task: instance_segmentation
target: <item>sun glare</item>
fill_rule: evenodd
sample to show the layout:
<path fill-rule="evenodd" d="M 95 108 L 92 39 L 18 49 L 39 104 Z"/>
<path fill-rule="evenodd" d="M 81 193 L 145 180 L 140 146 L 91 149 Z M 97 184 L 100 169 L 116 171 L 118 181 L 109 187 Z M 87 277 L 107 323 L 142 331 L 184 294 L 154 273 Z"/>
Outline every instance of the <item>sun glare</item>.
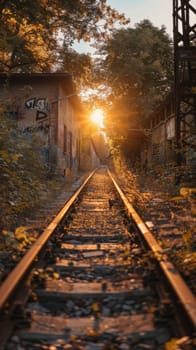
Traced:
<path fill-rule="evenodd" d="M 104 114 L 102 110 L 101 109 L 97 109 L 93 111 L 91 115 L 91 121 L 97 125 L 98 127 L 103 128 L 104 126 L 104 122 L 103 124 L 104 118 Z"/>

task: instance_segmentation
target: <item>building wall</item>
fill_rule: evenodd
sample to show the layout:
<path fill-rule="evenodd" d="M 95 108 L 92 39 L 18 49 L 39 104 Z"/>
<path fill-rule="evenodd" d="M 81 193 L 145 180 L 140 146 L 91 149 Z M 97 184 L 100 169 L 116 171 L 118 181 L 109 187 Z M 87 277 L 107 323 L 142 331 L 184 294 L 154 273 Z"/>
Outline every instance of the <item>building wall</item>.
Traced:
<path fill-rule="evenodd" d="M 66 175 L 78 169 L 79 165 L 79 154 L 78 150 L 79 136 L 79 122 L 75 116 L 74 110 L 71 104 L 70 99 L 65 96 L 60 88 L 59 98 L 58 103 L 58 126 L 57 137 L 58 151 L 60 162 L 60 170 Z"/>
<path fill-rule="evenodd" d="M 67 175 L 77 171 L 79 160 L 79 156 L 77 147 L 79 135 L 79 126 L 75 110 L 69 97 L 66 96 L 73 95 L 69 93 L 69 79 L 67 87 L 65 82 L 66 78 L 61 79 L 58 75 L 55 79 L 55 75 L 43 75 L 39 74 L 35 76 L 31 75 L 26 76 L 22 75 L 11 79 L 5 89 L 0 89 L 1 98 L 5 98 L 13 107 L 13 113 L 17 113 L 17 120 L 19 129 L 24 132 L 29 133 L 33 132 L 38 134 L 42 140 L 43 147 L 46 155 L 45 159 L 48 161 L 51 171 L 56 174 Z"/>
<path fill-rule="evenodd" d="M 149 168 L 159 164 L 162 166 L 167 166 L 175 160 L 175 123 L 174 106 L 172 94 L 168 96 L 165 102 L 155 110 L 149 118 L 148 125 L 148 129 L 150 129 L 151 133 L 142 151 L 141 157 L 142 161 L 142 166 Z"/>

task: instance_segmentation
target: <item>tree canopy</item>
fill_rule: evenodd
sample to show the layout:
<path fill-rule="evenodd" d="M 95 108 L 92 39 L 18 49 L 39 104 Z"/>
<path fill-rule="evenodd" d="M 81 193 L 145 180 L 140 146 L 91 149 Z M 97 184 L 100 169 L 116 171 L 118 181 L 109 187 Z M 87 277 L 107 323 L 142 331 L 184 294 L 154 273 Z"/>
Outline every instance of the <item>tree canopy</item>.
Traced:
<path fill-rule="evenodd" d="M 132 140 L 136 146 L 137 140 L 141 145 L 141 141 L 138 135 L 134 141 L 128 130 L 133 129 L 140 129 L 144 127 L 146 117 L 148 116 L 155 106 L 161 102 L 171 89 L 173 78 L 173 62 L 172 43 L 164 27 L 160 29 L 156 27 L 148 20 L 144 20 L 132 28 L 122 28 L 113 31 L 112 36 L 104 41 L 99 48 L 99 52 L 104 58 L 100 64 L 102 77 L 110 88 L 111 92 L 108 100 L 108 109 L 110 116 L 108 119 L 108 127 L 109 133 L 115 144 L 121 145 L 126 153 L 130 153 L 129 148 Z"/>
<path fill-rule="evenodd" d="M 135 28 L 120 29 L 113 31 L 113 35 L 100 46 L 100 52 L 105 58 L 103 62 L 104 72 L 106 79 L 112 89 L 113 96 L 116 98 L 132 97 L 137 98 L 138 102 L 150 107 L 155 103 L 159 102 L 168 92 L 171 86 L 172 81 L 173 63 L 173 58 L 171 41 L 163 26 L 161 29 L 155 27 L 149 20 L 145 20 L 137 24 Z"/>
<path fill-rule="evenodd" d="M 106 0 L 85 0 L 81 1 L 75 0 L 51 0 L 34 0 L 33 4 L 27 0 L 2 0 L 0 3 L 0 71 L 7 72 L 23 72 L 27 70 L 36 71 L 48 71 L 55 69 L 58 48 L 60 36 L 64 41 L 69 49 L 74 41 L 83 39 L 87 41 L 93 38 L 99 39 L 105 36 L 107 32 L 111 29 L 116 21 L 123 23 L 127 22 L 126 18 L 108 5 Z M 98 24 L 101 20 L 101 25 Z"/>
<path fill-rule="evenodd" d="M 63 45 L 59 47 L 59 49 L 58 53 L 56 53 L 58 56 L 58 63 L 56 66 L 56 72 L 69 72 L 72 74 L 73 78 L 77 84 L 76 88 L 77 88 L 78 92 L 86 89 L 86 87 L 91 87 L 93 83 L 92 78 L 93 61 L 92 59 L 88 54 L 82 53 L 81 54 L 70 48 L 64 43 L 63 44 Z"/>

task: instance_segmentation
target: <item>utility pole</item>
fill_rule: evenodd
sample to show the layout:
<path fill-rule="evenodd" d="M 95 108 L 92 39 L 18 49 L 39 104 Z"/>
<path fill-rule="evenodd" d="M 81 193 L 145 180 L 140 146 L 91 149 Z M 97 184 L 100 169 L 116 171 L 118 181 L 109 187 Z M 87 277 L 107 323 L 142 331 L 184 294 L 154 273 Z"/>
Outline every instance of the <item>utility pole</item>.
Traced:
<path fill-rule="evenodd" d="M 175 81 L 175 86 L 174 90 L 175 96 L 176 133 L 176 157 L 177 165 L 182 167 L 189 168 L 192 175 L 194 178 L 196 163 L 196 159 L 194 159 L 196 150 L 196 135 L 195 131 L 196 127 L 196 0 L 173 0 L 173 21 L 174 43 L 174 59 Z"/>

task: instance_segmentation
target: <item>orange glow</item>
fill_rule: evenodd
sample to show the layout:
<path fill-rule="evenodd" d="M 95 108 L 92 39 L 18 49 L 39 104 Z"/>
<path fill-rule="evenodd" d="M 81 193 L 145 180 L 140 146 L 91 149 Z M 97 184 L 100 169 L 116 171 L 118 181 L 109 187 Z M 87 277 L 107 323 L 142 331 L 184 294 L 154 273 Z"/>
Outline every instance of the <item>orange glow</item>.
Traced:
<path fill-rule="evenodd" d="M 101 109 L 97 109 L 93 111 L 91 115 L 91 121 L 97 125 L 98 127 L 103 128 L 104 126 L 104 114 L 102 110 Z"/>

